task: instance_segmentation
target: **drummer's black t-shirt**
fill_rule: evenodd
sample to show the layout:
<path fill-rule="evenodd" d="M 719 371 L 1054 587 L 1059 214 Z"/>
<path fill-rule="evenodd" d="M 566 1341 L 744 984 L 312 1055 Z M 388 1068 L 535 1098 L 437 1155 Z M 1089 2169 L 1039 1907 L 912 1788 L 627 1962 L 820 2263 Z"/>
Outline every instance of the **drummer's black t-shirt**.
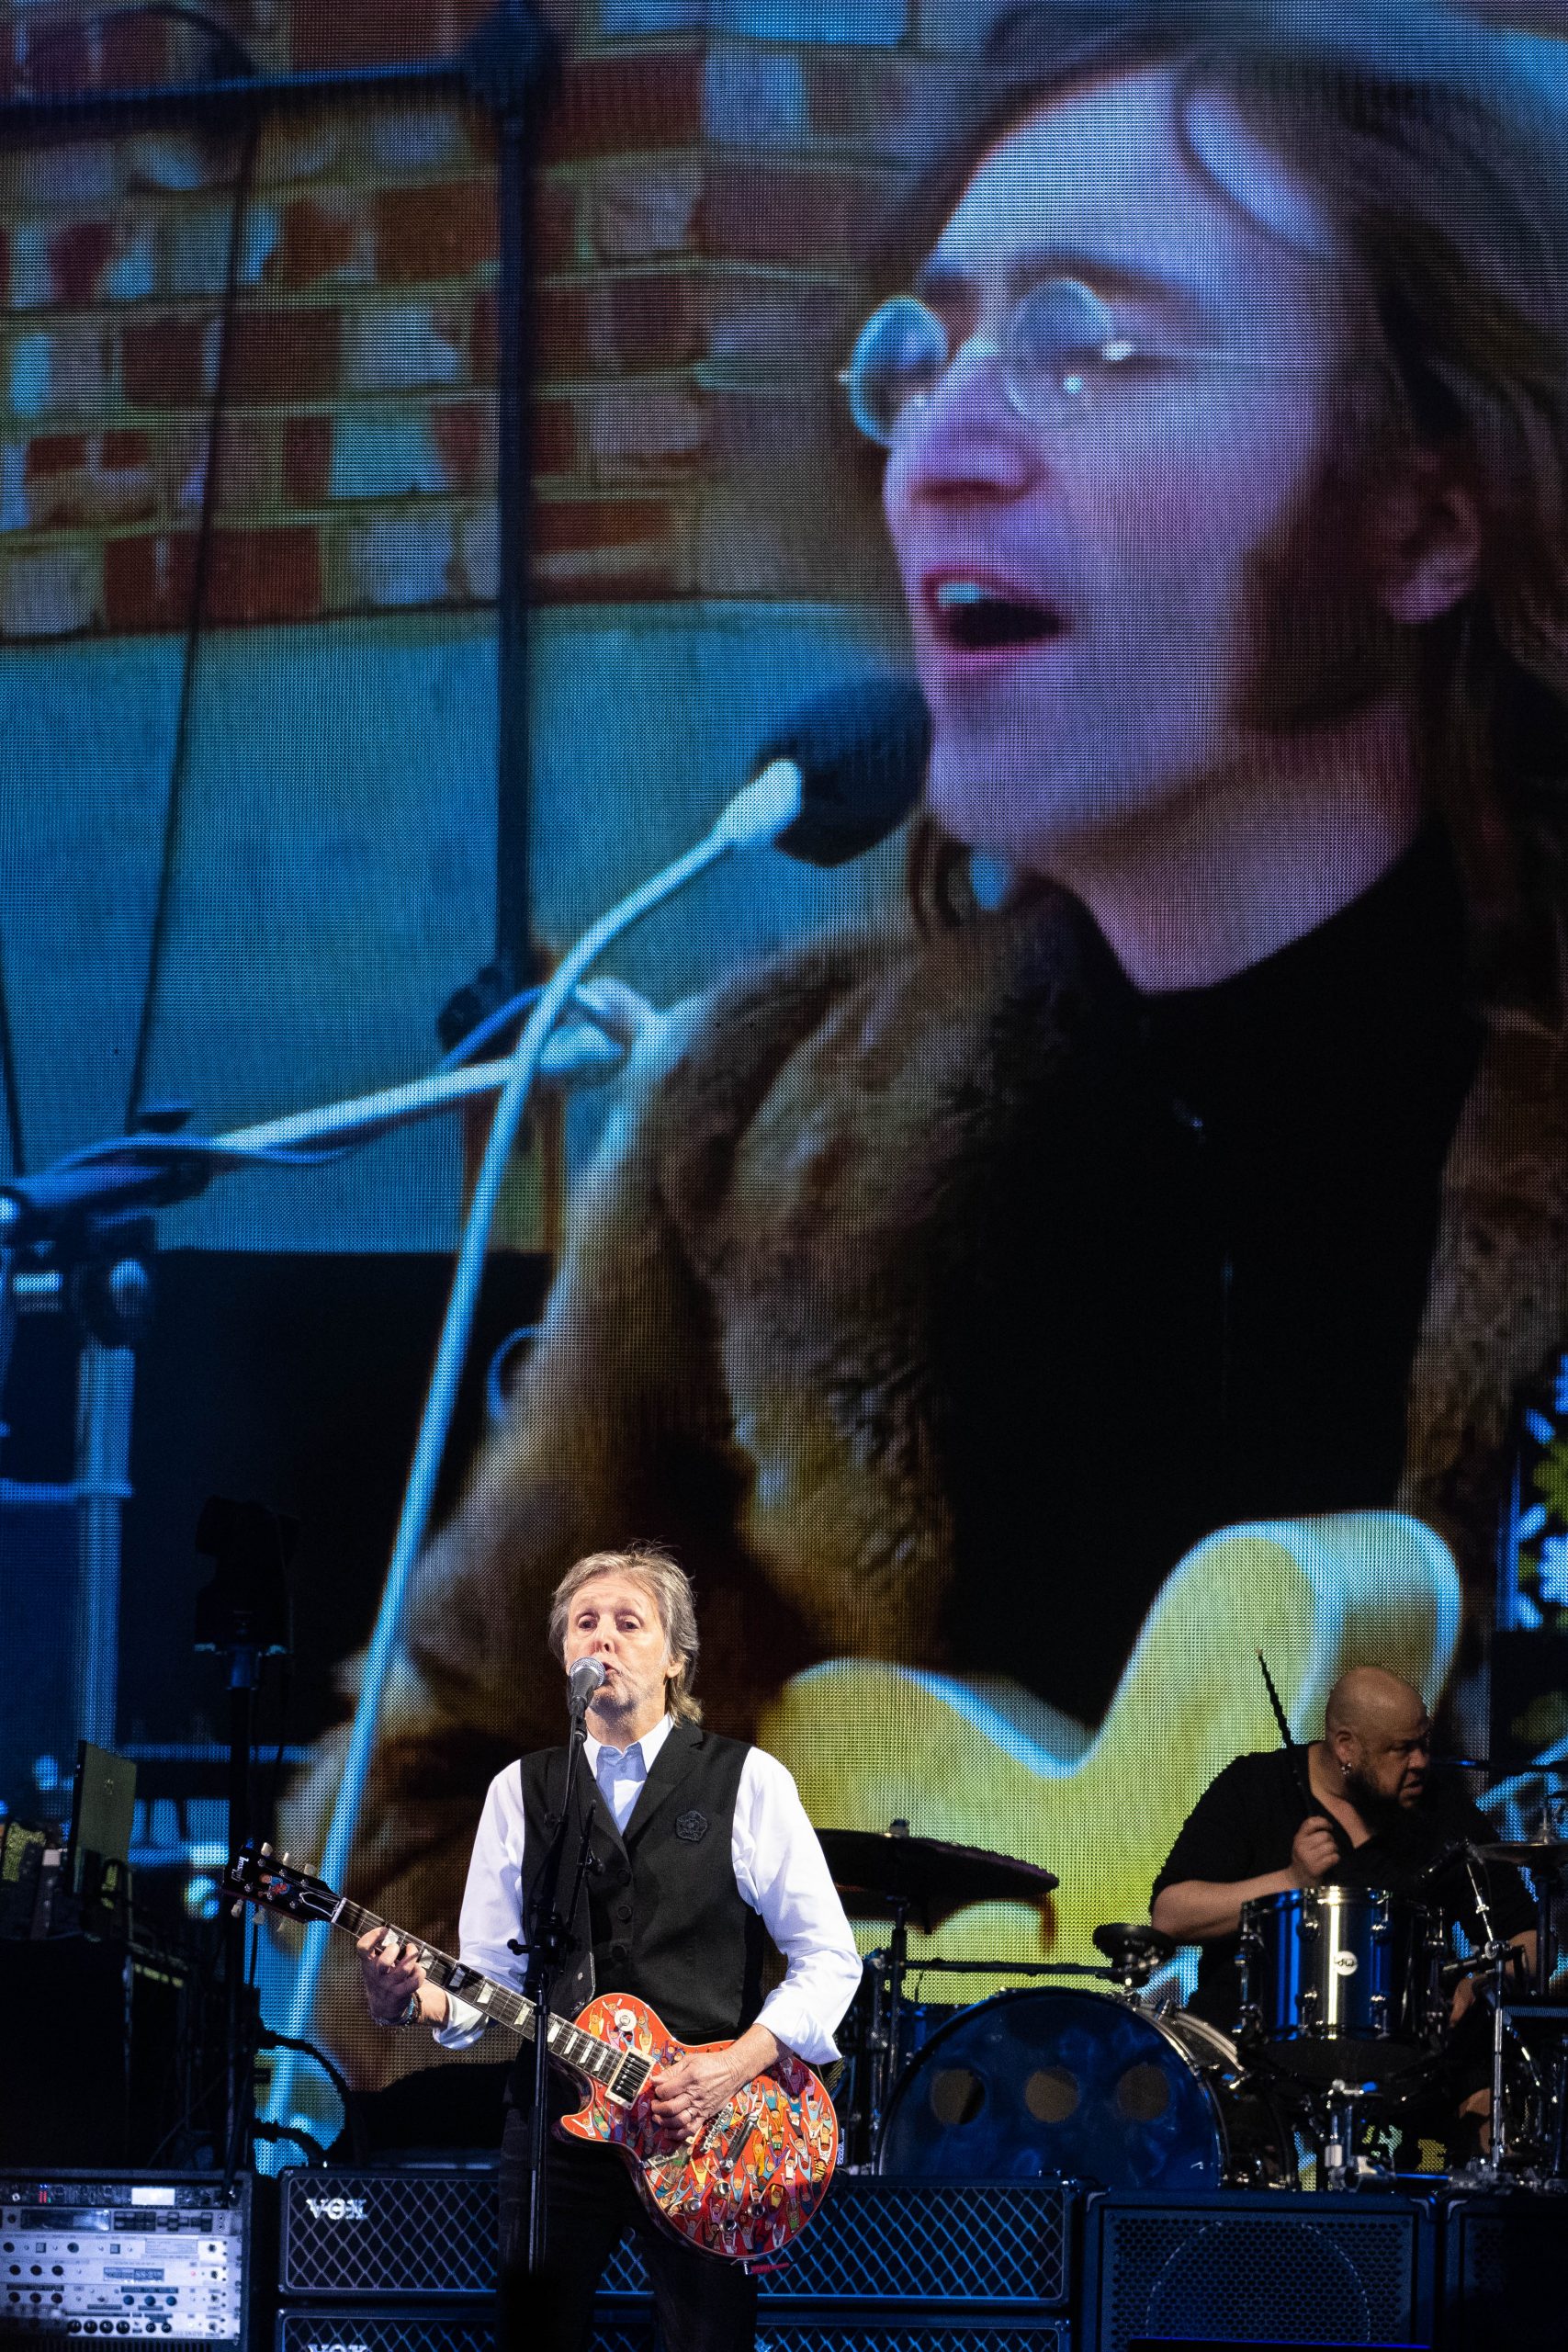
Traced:
<path fill-rule="evenodd" d="M 1241 1756 L 1222 1770 L 1191 1811 L 1153 1886 L 1154 1898 L 1168 1885 L 1191 1881 L 1234 1883 L 1285 1869 L 1304 1813 L 1292 1758 L 1283 1749 Z M 1402 1815 L 1393 1834 L 1378 1833 L 1347 1858 L 1335 1874 L 1336 1882 L 1409 1894 L 1441 1911 L 1447 1928 L 1461 1925 L 1472 1941 L 1481 1939 L 1472 1894 L 1462 1866 L 1452 1867 L 1433 1881 L 1418 1885 L 1418 1873 L 1449 1843 L 1463 1838 L 1481 1844 L 1495 1840 L 1495 1829 L 1453 1776 L 1432 1772 L 1419 1804 Z M 1233 2029 L 1239 2010 L 1238 1938 L 1229 1937 L 1203 1943 L 1191 2009 L 1216 2025 Z M 1534 1925 L 1535 1909 L 1517 1871 L 1496 1864 L 1485 1866 L 1488 1900 L 1498 1932 L 1511 1937 Z"/>

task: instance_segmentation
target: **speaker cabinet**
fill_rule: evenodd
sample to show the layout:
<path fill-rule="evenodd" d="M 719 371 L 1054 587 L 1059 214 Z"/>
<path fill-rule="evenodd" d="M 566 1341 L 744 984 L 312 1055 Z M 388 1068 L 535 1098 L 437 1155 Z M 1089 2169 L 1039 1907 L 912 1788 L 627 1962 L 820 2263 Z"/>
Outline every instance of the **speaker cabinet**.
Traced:
<path fill-rule="evenodd" d="M 783 2321 L 769 2313 L 758 2339 L 771 2352 L 1071 2352 L 1066 2320 L 1010 2323 L 954 2322 L 948 2324 L 829 2317 Z M 448 2304 L 389 2308 L 291 2309 L 279 2314 L 274 2352 L 496 2352 L 494 2314 Z M 592 2340 L 592 2352 L 655 2352 L 654 2321 L 650 2317 L 599 2320 Z"/>
<path fill-rule="evenodd" d="M 1376 2194 L 1336 2196 L 1252 2191 L 1174 2199 L 1145 2194 L 1101 2194 L 1091 2199 L 1085 2231 L 1084 2352 L 1130 2352 L 1141 2342 L 1173 2339 L 1244 2346 L 1262 2339 L 1280 2344 L 1415 2346 L 1429 2345 L 1434 2237 L 1430 2210 L 1425 2200 Z"/>
<path fill-rule="evenodd" d="M 494 2290 L 498 2263 L 497 2179 L 495 2169 L 434 2165 L 375 2171 L 290 2170 L 282 2177 L 278 2289 L 283 2297 L 349 2296 L 360 2302 L 393 2296 L 484 2298 Z"/>
<path fill-rule="evenodd" d="M 758 2325 L 758 2352 L 1071 2352 L 1072 2335 L 1066 2314 L 1035 2317 L 992 2315 L 901 2318 L 822 2305 L 809 2310 L 767 2304 L 765 2298 Z M 592 2352 L 654 2352 L 651 2321 L 647 2338 L 616 2337 L 614 2323 L 599 2323 Z"/>
<path fill-rule="evenodd" d="M 1070 2295 L 1069 2245 L 1072 2191 L 1060 2182 L 914 2184 L 846 2176 L 836 2178 L 821 2209 L 788 2259 L 759 2279 L 764 2302 L 960 2304 L 975 2313 L 1022 2303 L 1037 2308 L 1064 2305 Z M 602 2285 L 606 2296 L 645 2296 L 650 2290 L 637 2242 L 628 2236 L 616 2251 Z"/>
<path fill-rule="evenodd" d="M 467 2307 L 448 2302 L 385 2307 L 292 2308 L 278 2314 L 273 2352 L 496 2352 L 496 2320 L 492 2307 Z M 615 2320 L 595 2328 L 591 2352 L 656 2352 L 651 2317 L 642 2320 Z"/>
<path fill-rule="evenodd" d="M 824 2205 L 789 2259 L 760 2278 L 764 2301 L 960 2304 L 970 2310 L 1025 2303 L 1036 2309 L 1064 2306 L 1070 2294 L 1069 2244 L 1072 2192 L 1060 2182 L 919 2185 L 845 2176 L 833 2183 Z M 383 2297 L 481 2297 L 493 2286 L 497 2261 L 497 2185 L 495 2172 L 432 2166 L 372 2172 L 289 2172 L 283 2177 L 279 2287 L 285 2297 L 351 2296 L 363 2304 Z M 637 2240 L 628 2236 L 613 2257 L 604 2281 L 604 2295 L 625 2301 L 646 2299 L 650 2290 Z"/>
<path fill-rule="evenodd" d="M 274 2341 L 275 2352 L 496 2352 L 496 2323 L 493 2310 L 478 2306 L 469 2312 L 449 2303 L 399 2308 L 337 2307 L 329 2309 L 290 2308 L 278 2313 Z"/>
<path fill-rule="evenodd" d="M 1568 2337 L 1563 2257 L 1568 2240 L 1568 2216 L 1561 2198 L 1450 2199 L 1444 2212 L 1444 2352 L 1561 2352 Z"/>

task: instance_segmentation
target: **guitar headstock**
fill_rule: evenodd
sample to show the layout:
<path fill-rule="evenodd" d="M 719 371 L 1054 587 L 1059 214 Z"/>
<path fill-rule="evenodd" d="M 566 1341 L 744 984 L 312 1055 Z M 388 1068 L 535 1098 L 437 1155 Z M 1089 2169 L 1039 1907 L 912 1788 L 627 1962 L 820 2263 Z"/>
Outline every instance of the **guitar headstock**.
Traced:
<path fill-rule="evenodd" d="M 241 1901 L 299 1919 L 331 1918 L 341 1899 L 326 1883 L 290 1864 L 287 1855 L 274 1856 L 269 1846 L 245 1847 L 228 1867 L 225 1883 Z"/>

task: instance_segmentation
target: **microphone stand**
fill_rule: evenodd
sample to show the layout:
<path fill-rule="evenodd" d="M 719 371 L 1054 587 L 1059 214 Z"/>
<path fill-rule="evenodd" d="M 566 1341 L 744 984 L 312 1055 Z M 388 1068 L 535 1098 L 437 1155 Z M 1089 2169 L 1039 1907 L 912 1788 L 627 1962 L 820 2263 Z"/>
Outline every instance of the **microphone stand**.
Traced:
<path fill-rule="evenodd" d="M 7 1298 L 0 1298 L 0 1355 L 8 1338 L 7 1301 L 22 1296 L 17 1260 L 27 1250 L 57 1257 L 66 1236 L 117 1223 L 127 1209 L 153 1207 L 197 1196 L 220 1169 L 265 1163 L 305 1166 L 480 1092 L 499 1090 L 499 1100 L 469 1205 L 377 1619 L 371 1633 L 321 1868 L 322 1876 L 342 1882 L 352 1852 L 386 1685 L 393 1668 L 409 1584 L 431 1512 L 477 1306 L 491 1228 L 512 1154 L 537 1080 L 577 1074 L 571 1057 L 559 1062 L 558 1023 L 574 1001 L 600 1018 L 578 993 L 592 967 L 619 937 L 725 858 L 780 841 L 801 819 L 807 779 L 793 759 L 780 755 L 732 797 L 700 842 L 635 889 L 592 925 L 541 989 L 512 1054 L 502 1062 L 436 1074 L 414 1086 L 215 1138 L 170 1137 L 187 1115 L 183 1107 L 145 1119 L 144 1131 L 73 1154 L 39 1176 L 0 1186 L 0 1276 L 6 1279 Z M 265 2122 L 288 2123 L 296 2073 L 292 2047 L 309 2040 L 324 1952 L 321 1939 L 307 1939 L 293 1974 L 282 2059 L 273 2074 Z M 129 1498 L 129 1483 L 102 1474 L 96 1430 L 80 1442 L 97 1475 L 48 1498 L 100 1502 L 112 1510 L 112 1578 L 95 1582 L 96 1627 L 112 1623 L 118 1595 L 118 1506 Z M 117 1425 L 129 1445 L 129 1376 L 116 1392 Z M 0 1501 L 43 1499 L 41 1495 L 0 1487 Z M 57 1270 L 48 1267 L 39 1288 L 62 1289 Z M 105 1645 L 95 1642 L 86 1654 L 101 1659 Z"/>
<path fill-rule="evenodd" d="M 792 762 L 780 759 L 732 798 L 705 839 L 614 906 L 581 937 L 542 989 L 513 1052 L 472 1194 L 378 1614 L 369 1638 L 321 1870 L 321 1876 L 341 1884 L 351 1860 L 387 1682 L 393 1670 L 408 1591 L 434 1501 L 483 1272 L 489 1236 L 514 1144 L 555 1024 L 592 966 L 622 934 L 722 860 L 745 849 L 772 844 L 800 817 L 804 775 Z M 296 2039 L 309 2039 L 323 1955 L 321 1941 L 307 1941 L 292 1975 L 288 2030 Z M 287 2120 L 294 2070 L 285 2064 L 274 2071 L 267 2120 Z"/>
<path fill-rule="evenodd" d="M 542 2279 L 547 2254 L 547 2194 L 548 2046 L 553 1986 L 569 1950 L 589 1871 L 595 1866 L 590 1845 L 591 1816 L 578 1807 L 579 1843 L 571 1893 L 564 1911 L 556 1898 L 574 1792 L 580 1785 L 580 1761 L 585 1773 L 587 1693 L 580 1703 L 569 1700 L 570 1724 L 565 1784 L 560 1815 L 534 1885 L 523 1942 L 509 1939 L 509 1949 L 527 1960 L 524 1990 L 534 2005 L 533 2101 L 529 2121 L 528 2201 L 525 2268 L 530 2282 Z"/>
<path fill-rule="evenodd" d="M 70 1509 L 77 1520 L 73 1727 L 74 1736 L 112 1750 L 117 1740 L 122 1515 L 132 1496 L 130 1477 L 136 1354 L 152 1311 L 156 1246 L 152 1211 L 198 1197 L 217 1175 L 258 1167 L 318 1168 L 400 1128 L 503 1090 L 513 1071 L 510 1059 L 438 1071 L 411 1083 L 206 1138 L 179 1133 L 186 1110 L 175 1106 L 150 1114 L 134 1132 L 73 1151 L 36 1174 L 0 1184 L 0 1399 L 4 1395 L 19 1316 L 70 1311 L 78 1328 L 78 1370 L 73 1468 L 69 1484 L 0 1478 L 0 1510 Z M 612 1077 L 626 1058 L 584 998 L 584 1021 L 555 1032 L 541 1057 L 540 1076 L 563 1083 Z"/>
<path fill-rule="evenodd" d="M 1505 2049 L 1507 2028 L 1507 2007 L 1505 1977 L 1512 1949 L 1506 1941 L 1498 1939 L 1472 1843 L 1465 1839 L 1461 1852 L 1484 1938 L 1481 1951 L 1492 1975 L 1493 2021 L 1489 2115 L 1490 2146 L 1472 2169 L 1473 2177 L 1487 2187 L 1500 2187 L 1506 2151 L 1506 2126 L 1505 2087 Z"/>

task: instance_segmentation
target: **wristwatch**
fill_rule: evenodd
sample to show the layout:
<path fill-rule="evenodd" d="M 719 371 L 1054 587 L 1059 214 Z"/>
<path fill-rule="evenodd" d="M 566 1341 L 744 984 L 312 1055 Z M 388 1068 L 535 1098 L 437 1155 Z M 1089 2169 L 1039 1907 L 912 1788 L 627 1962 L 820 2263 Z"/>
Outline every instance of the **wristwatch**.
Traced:
<path fill-rule="evenodd" d="M 414 2021 L 419 2013 L 418 1987 L 410 1992 L 406 2005 L 400 2012 L 389 2018 L 383 2018 L 371 2011 L 373 2022 L 384 2030 L 394 2031 L 404 2030 Z"/>

